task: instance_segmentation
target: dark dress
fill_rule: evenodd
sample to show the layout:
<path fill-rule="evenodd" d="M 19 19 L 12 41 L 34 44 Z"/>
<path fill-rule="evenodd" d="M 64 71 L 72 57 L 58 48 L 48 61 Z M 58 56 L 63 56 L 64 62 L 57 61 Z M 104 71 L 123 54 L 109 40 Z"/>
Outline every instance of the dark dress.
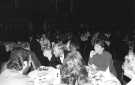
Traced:
<path fill-rule="evenodd" d="M 55 68 L 56 68 L 57 65 L 62 64 L 59 57 L 57 58 L 54 56 L 53 55 L 50 61 L 49 61 L 47 57 L 44 57 L 44 60 L 46 60 L 45 63 L 46 63 L 45 66 L 51 66 Z"/>

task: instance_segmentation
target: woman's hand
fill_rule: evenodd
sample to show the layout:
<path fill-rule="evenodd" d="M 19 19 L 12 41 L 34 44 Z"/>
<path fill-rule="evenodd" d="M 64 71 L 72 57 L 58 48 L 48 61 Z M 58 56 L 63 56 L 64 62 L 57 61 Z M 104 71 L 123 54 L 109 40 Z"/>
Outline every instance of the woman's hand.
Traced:
<path fill-rule="evenodd" d="M 93 49 L 90 53 L 90 58 L 92 58 L 96 53 Z"/>

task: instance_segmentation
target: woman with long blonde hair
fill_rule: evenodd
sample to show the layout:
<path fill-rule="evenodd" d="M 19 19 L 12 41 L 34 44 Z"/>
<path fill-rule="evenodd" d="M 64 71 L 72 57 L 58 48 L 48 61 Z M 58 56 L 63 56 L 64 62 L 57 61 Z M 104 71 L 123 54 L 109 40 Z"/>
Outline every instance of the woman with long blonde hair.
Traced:
<path fill-rule="evenodd" d="M 80 53 L 77 51 L 71 51 L 71 52 L 67 54 L 65 60 L 64 58 L 64 62 L 61 68 L 62 82 L 70 85 L 75 85 L 77 83 L 81 83 L 79 82 L 81 81 L 78 82 L 78 80 L 80 77 L 80 75 L 86 75 L 82 73 L 85 71 L 86 73 L 87 76 L 87 73 L 84 66 L 82 61 L 82 57 Z M 82 71 L 83 69 L 84 71 Z"/>

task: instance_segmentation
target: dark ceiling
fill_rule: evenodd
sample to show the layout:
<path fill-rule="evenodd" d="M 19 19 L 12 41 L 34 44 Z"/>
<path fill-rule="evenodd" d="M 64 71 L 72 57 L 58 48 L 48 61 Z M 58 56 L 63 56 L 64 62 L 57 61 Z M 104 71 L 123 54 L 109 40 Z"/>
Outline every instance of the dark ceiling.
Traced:
<path fill-rule="evenodd" d="M 17 18 L 19 17 L 21 22 L 21 18 L 25 18 L 34 22 L 41 22 L 43 18 L 49 22 L 50 23 L 78 23 L 99 24 L 108 24 L 106 23 L 115 24 L 125 23 L 128 24 L 133 24 L 134 22 L 134 17 L 135 7 L 133 3 L 135 3 L 133 0 L 126 0 L 122 1 L 118 0 L 111 0 L 105 1 L 101 0 L 97 1 L 93 0 L 0 0 L 0 9 L 1 11 L 0 18 L 2 18 L 1 21 L 6 20 L 4 21 L 8 21 L 8 19 Z"/>
<path fill-rule="evenodd" d="M 90 30 L 101 29 L 103 32 L 104 28 L 106 30 L 110 30 L 114 31 L 113 29 L 117 30 L 118 29 L 127 29 L 127 31 L 130 27 L 133 29 L 135 21 L 135 4 L 134 0 L 122 0 L 124 1 L 116 0 L 111 0 L 105 1 L 101 0 L 97 1 L 93 0 L 0 0 L 0 23 L 3 24 L 0 33 L 5 34 L 9 33 L 10 36 L 14 33 L 21 36 L 22 34 L 26 34 L 26 32 L 29 31 L 27 34 L 29 34 L 29 32 L 39 32 L 45 30 L 43 29 L 43 25 L 44 23 L 51 24 L 58 24 L 57 28 L 64 29 L 68 30 L 73 31 L 73 27 L 77 32 L 77 29 L 87 29 L 87 27 L 80 27 L 80 24 L 89 24 L 89 28 Z M 15 31 L 12 31 L 7 28 L 11 28 Z M 6 25 L 13 24 L 15 25 L 9 26 Z M 4 26 L 7 26 L 7 27 L 6 31 Z M 32 23 L 32 27 L 30 26 Z M 20 25 L 18 26 L 14 26 L 16 25 Z M 6 32 L 4 32 L 5 29 Z M 21 30 L 16 30 L 19 29 Z"/>

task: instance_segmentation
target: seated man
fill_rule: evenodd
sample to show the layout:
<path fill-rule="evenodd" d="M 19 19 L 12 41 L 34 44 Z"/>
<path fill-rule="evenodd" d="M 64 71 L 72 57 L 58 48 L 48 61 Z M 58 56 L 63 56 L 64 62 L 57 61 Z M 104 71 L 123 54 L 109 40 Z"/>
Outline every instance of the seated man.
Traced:
<path fill-rule="evenodd" d="M 111 79 L 115 79 L 113 80 L 117 81 L 118 85 L 120 84 L 120 83 L 114 75 L 113 76 L 111 72 L 110 74 L 110 69 L 112 62 L 112 56 L 109 52 L 105 50 L 106 46 L 106 43 L 102 40 L 97 40 L 94 45 L 94 51 L 93 49 L 90 53 L 89 62 L 88 63 L 90 67 L 91 69 L 92 67 L 91 71 L 93 71 L 92 74 L 92 76 L 94 71 L 94 75 L 100 76 L 104 76 L 100 78 L 104 78 L 100 80 L 105 81 L 105 79 L 109 79 L 110 78 Z M 108 78 L 107 77 L 107 76 L 111 76 Z"/>
<path fill-rule="evenodd" d="M 89 62 L 88 63 L 89 65 L 93 64 L 97 66 L 97 70 L 101 70 L 104 71 L 108 68 L 107 67 L 111 65 L 112 61 L 112 56 L 109 52 L 105 50 L 105 46 L 106 46 L 104 42 L 105 41 L 98 40 L 97 41 L 94 46 L 94 51 L 93 49 L 90 53 Z"/>

